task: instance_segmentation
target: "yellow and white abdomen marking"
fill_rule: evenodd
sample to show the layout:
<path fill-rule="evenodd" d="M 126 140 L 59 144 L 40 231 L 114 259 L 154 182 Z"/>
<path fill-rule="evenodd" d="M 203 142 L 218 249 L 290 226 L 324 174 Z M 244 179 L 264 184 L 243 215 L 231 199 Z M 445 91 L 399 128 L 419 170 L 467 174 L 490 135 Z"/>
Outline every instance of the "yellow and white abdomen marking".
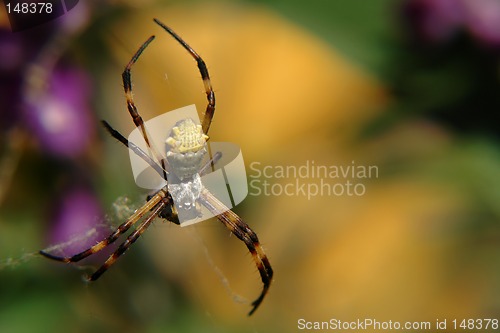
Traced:
<path fill-rule="evenodd" d="M 181 180 L 190 179 L 199 172 L 204 156 L 207 152 L 206 143 L 208 136 L 203 133 L 202 126 L 195 123 L 190 117 L 179 121 L 173 128 L 169 136 L 166 140 L 166 148 L 167 152 L 166 157 L 169 164 L 174 174 Z"/>

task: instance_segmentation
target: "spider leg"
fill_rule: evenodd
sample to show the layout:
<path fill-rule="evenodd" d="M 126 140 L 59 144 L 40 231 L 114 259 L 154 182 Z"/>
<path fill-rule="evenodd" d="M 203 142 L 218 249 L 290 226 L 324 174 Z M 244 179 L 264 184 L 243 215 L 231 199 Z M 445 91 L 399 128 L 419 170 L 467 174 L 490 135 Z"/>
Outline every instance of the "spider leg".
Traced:
<path fill-rule="evenodd" d="M 174 38 L 187 50 L 197 63 L 197 66 L 201 74 L 203 81 L 205 90 L 207 97 L 208 102 L 203 119 L 202 126 L 203 132 L 207 135 L 209 130 L 215 110 L 215 94 L 212 87 L 207 67 L 205 63 L 202 58 L 198 55 L 196 51 L 192 48 L 177 34 L 170 28 L 154 17 L 154 21 Z"/>
<path fill-rule="evenodd" d="M 135 211 L 133 215 L 131 215 L 127 221 L 122 224 L 109 236 L 88 249 L 69 257 L 62 257 L 53 255 L 43 251 L 39 251 L 40 254 L 50 259 L 67 263 L 77 262 L 95 253 L 100 251 L 115 241 L 133 225 L 138 221 L 149 211 L 156 207 L 160 203 L 162 203 L 167 194 L 165 191 L 160 190 L 159 192 L 148 201 L 142 207 Z"/>
<path fill-rule="evenodd" d="M 198 173 L 199 173 L 200 176 L 202 176 L 210 172 L 212 168 L 213 171 L 213 169 L 215 164 L 221 159 L 222 155 L 222 153 L 220 152 L 216 152 L 210 160 L 205 163 L 200 169 Z"/>
<path fill-rule="evenodd" d="M 245 243 L 253 258 L 259 271 L 263 285 L 263 289 L 259 297 L 252 302 L 253 309 L 248 313 L 249 316 L 253 314 L 262 302 L 269 289 L 273 276 L 273 271 L 268 259 L 254 231 L 236 214 L 230 210 L 211 193 L 208 190 L 204 189 L 200 197 L 201 203 L 214 214 L 217 214 L 217 218 L 239 239 Z"/>
<path fill-rule="evenodd" d="M 106 121 L 102 120 L 103 125 L 110 134 L 112 136 L 127 147 L 132 150 L 135 154 L 141 158 L 147 163 L 163 178 L 165 171 L 168 176 L 168 171 L 163 169 L 148 155 L 139 147 L 132 142 L 125 138 L 120 132 L 116 130 Z M 222 152 L 216 152 L 211 159 L 202 166 L 199 171 L 200 177 L 210 172 L 210 168 L 214 169 L 213 168 L 216 163 L 220 160 L 222 156 Z"/>
<path fill-rule="evenodd" d="M 139 226 L 135 231 L 131 233 L 127 239 L 117 248 L 115 252 L 111 254 L 102 266 L 90 276 L 88 278 L 89 281 L 94 281 L 98 279 L 110 266 L 114 264 L 119 257 L 126 252 L 129 248 L 142 234 L 151 224 L 154 219 L 159 215 L 160 211 L 164 208 L 167 203 L 166 201 L 161 201 L 150 215 Z"/>
<path fill-rule="evenodd" d="M 165 162 L 161 155 L 155 147 L 153 142 L 149 139 L 150 135 L 149 135 L 143 120 L 138 111 L 133 99 L 132 90 L 131 72 L 131 68 L 136 62 L 142 53 L 146 48 L 153 40 L 156 36 L 152 36 L 145 41 L 134 55 L 125 68 L 122 74 L 123 83 L 128 110 L 132 118 L 135 125 L 139 128 L 146 143 L 152 153 L 154 158 L 159 162 L 164 170 L 166 170 Z M 166 172 L 164 172 L 164 177 L 166 180 Z"/>
<path fill-rule="evenodd" d="M 103 120 L 102 123 L 103 125 L 110 134 L 112 136 L 127 147 L 132 150 L 135 154 L 141 158 L 147 163 L 163 178 L 166 172 L 168 176 L 168 171 L 164 169 L 155 161 L 148 155 L 139 147 L 125 138 L 121 133 L 113 128 L 110 124 Z"/>

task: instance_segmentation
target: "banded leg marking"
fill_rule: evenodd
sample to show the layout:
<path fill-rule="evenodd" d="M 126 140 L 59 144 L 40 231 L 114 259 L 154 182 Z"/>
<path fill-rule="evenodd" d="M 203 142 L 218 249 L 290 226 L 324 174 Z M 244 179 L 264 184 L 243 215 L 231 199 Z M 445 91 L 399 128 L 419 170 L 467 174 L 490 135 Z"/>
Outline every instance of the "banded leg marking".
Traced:
<path fill-rule="evenodd" d="M 125 68 L 122 74 L 122 78 L 125 95 L 127 104 L 127 108 L 134 122 L 135 126 L 139 128 L 144 139 L 148 147 L 152 153 L 154 158 L 159 162 L 164 170 L 166 170 L 165 162 L 161 155 L 158 151 L 153 142 L 148 138 L 152 137 L 149 135 L 145 125 L 143 119 L 140 115 L 133 99 L 132 90 L 131 69 L 147 46 L 154 40 L 155 36 L 150 36 L 141 46 L 131 59 Z M 166 174 L 164 174 L 165 178 L 166 180 Z"/>
<path fill-rule="evenodd" d="M 214 214 L 216 214 L 218 219 L 239 239 L 244 242 L 251 254 L 259 271 L 263 285 L 263 289 L 259 297 L 252 302 L 253 309 L 248 313 L 249 316 L 253 314 L 262 302 L 269 289 L 273 276 L 273 271 L 269 261 L 254 231 L 236 214 L 230 210 L 211 193 L 205 189 L 202 192 L 200 199 L 201 203 Z"/>
<path fill-rule="evenodd" d="M 98 279 L 109 267 L 113 265 L 120 256 L 126 252 L 129 248 L 142 234 L 151 224 L 153 220 L 157 217 L 159 213 L 165 206 L 168 202 L 161 201 L 151 214 L 147 218 L 134 232 L 130 234 L 126 241 L 121 244 L 120 245 L 113 254 L 110 255 L 103 265 L 88 278 L 89 281 L 94 281 Z"/>
<path fill-rule="evenodd" d="M 197 66 L 200 72 L 204 85 L 205 90 L 207 97 L 208 103 L 203 117 L 202 126 L 203 132 L 207 135 L 209 130 L 215 110 L 215 94 L 212 87 L 209 74 L 208 69 L 205 63 L 195 50 L 191 47 L 176 33 L 169 27 L 162 23 L 162 22 L 155 18 L 154 21 L 174 38 L 187 50 L 197 63 Z"/>
<path fill-rule="evenodd" d="M 160 190 L 156 195 L 151 198 L 147 203 L 130 216 L 128 220 L 122 224 L 110 235 L 105 239 L 90 248 L 72 256 L 68 257 L 62 257 L 53 255 L 43 251 L 39 251 L 40 254 L 46 257 L 54 260 L 63 262 L 68 263 L 77 262 L 91 255 L 100 251 L 115 241 L 133 225 L 142 218 L 145 214 L 156 206 L 166 197 L 166 192 Z"/>

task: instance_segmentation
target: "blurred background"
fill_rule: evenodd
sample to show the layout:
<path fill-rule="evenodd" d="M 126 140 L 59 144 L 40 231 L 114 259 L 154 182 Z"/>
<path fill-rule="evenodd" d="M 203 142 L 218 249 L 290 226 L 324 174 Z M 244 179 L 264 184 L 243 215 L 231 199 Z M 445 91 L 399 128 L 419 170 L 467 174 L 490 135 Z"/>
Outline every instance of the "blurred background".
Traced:
<path fill-rule="evenodd" d="M 107 1 L 82 1 L 60 19 L 12 34 L 3 6 L 0 23 L 0 332 L 296 332 L 298 319 L 313 321 L 372 319 L 380 321 L 427 321 L 500 317 L 500 115 L 500 0 L 432 0 L 308 1 L 261 0 L 221 1 Z M 361 180 L 366 190 L 363 195 L 250 195 L 234 210 L 257 232 L 276 274 L 267 298 L 252 317 L 247 317 L 251 302 L 261 291 L 260 277 L 245 246 L 215 219 L 183 229 L 159 219 L 115 265 L 97 281 L 89 284 L 81 278 L 104 262 L 109 251 L 72 266 L 54 262 L 36 255 L 41 248 L 70 256 L 102 239 L 144 202 L 147 194 L 134 184 L 127 150 L 103 130 L 98 121 L 105 119 L 126 136 L 134 127 L 127 111 L 120 76 L 129 59 L 152 33 L 157 36 L 132 70 L 134 98 L 144 119 L 193 103 L 200 113 L 206 107 L 206 98 L 198 70 L 186 51 L 151 20 L 156 17 L 174 29 L 203 57 L 209 68 L 217 99 L 217 110 L 209 133 L 212 141 L 231 141 L 241 147 L 249 176 L 279 186 L 297 181 L 290 177 L 260 177 L 249 165 L 299 167 L 307 163 L 329 166 L 377 166 L 379 176 Z M 319 183 L 319 179 L 308 176 L 302 183 Z"/>

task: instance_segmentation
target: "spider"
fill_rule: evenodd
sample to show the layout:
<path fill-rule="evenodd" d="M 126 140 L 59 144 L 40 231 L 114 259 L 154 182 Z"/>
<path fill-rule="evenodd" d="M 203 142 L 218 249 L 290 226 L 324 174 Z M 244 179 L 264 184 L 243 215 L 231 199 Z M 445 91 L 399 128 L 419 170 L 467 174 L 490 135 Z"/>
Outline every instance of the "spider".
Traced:
<path fill-rule="evenodd" d="M 206 64 L 198 54 L 173 30 L 155 18 L 154 21 L 186 49 L 196 62 L 202 78 L 208 102 L 201 125 L 197 125 L 189 118 L 179 121 L 173 129 L 166 141 L 166 158 L 161 155 L 150 140 L 150 136 L 134 102 L 132 92 L 131 69 L 143 52 L 154 39 L 154 35 L 148 38 L 140 47 L 126 66 L 122 74 L 123 83 L 127 107 L 135 125 L 140 131 L 151 154 L 149 155 L 103 120 L 102 124 L 110 135 L 130 149 L 147 163 L 167 182 L 167 175 L 172 176 L 181 183 L 189 185 L 182 195 L 193 198 L 183 202 L 178 210 L 174 204 L 179 196 L 173 194 L 171 184 L 166 185 L 148 198 L 145 204 L 135 212 L 110 235 L 93 246 L 73 256 L 63 257 L 40 251 L 42 256 L 65 263 L 74 263 L 102 250 L 114 242 L 134 225 L 140 221 L 139 225 L 93 274 L 86 278 L 90 281 L 96 281 L 138 239 L 157 217 L 165 219 L 170 222 L 179 225 L 180 210 L 189 215 L 199 215 L 200 205 L 204 206 L 240 240 L 244 242 L 257 266 L 263 284 L 263 288 L 258 298 L 253 301 L 249 316 L 253 314 L 262 302 L 269 289 L 273 275 L 273 270 L 255 232 L 236 214 L 230 210 L 200 183 L 200 189 L 193 194 L 193 188 L 206 170 L 222 156 L 217 152 L 210 161 L 202 166 L 202 158 L 206 152 L 204 147 L 215 110 L 215 98 Z"/>

